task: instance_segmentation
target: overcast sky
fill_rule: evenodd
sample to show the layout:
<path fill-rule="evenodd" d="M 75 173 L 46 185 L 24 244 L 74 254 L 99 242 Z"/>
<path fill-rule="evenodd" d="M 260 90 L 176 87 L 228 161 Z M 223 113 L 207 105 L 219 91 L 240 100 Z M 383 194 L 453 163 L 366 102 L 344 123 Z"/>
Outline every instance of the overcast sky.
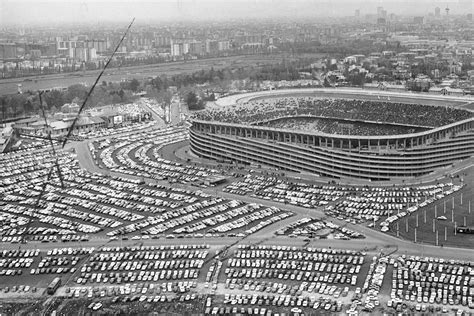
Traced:
<path fill-rule="evenodd" d="M 354 10 L 361 9 L 361 15 L 376 13 L 377 6 L 382 6 L 390 13 L 409 15 L 426 14 L 433 12 L 435 7 L 440 7 L 443 11 L 448 5 L 451 14 L 466 14 L 473 11 L 472 0 L 0 0 L 0 26 L 9 25 L 13 23 L 23 25 L 42 23 L 96 23 L 113 21 L 120 22 L 131 20 L 132 16 L 137 18 L 137 23 L 145 23 L 165 21 L 183 21 L 192 19 L 211 20 L 235 18 L 290 17 L 350 16 L 354 14 Z"/>

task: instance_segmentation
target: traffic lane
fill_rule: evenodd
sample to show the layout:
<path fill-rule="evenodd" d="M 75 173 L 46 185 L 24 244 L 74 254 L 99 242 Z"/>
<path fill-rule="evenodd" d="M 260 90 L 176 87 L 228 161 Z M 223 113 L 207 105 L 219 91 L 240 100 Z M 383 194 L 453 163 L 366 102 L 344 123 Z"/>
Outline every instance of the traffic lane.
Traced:
<path fill-rule="evenodd" d="M 342 240 L 332 239 L 312 239 L 308 242 L 305 238 L 293 238 L 277 236 L 270 238 L 251 235 L 243 239 L 236 237 L 167 239 L 131 240 L 122 241 L 118 240 L 111 241 L 103 239 L 92 239 L 86 242 L 54 243 L 44 243 L 30 242 L 26 244 L 20 244 L 0 243 L 0 249 L 8 250 L 25 249 L 38 249 L 42 251 L 46 251 L 56 248 L 82 248 L 93 247 L 97 249 L 103 247 L 118 247 L 147 246 L 168 246 L 172 245 L 176 246 L 187 245 L 209 245 L 212 249 L 223 248 L 235 244 L 229 249 L 234 249 L 242 244 L 267 245 L 297 247 L 307 246 L 317 248 L 344 249 L 362 251 L 370 253 L 378 253 L 382 250 L 385 254 L 393 252 L 398 255 L 410 255 L 424 257 L 432 257 L 472 261 L 473 255 L 472 251 L 468 252 L 453 248 L 445 248 L 425 246 L 420 244 L 414 244 L 407 247 L 386 244 L 382 241 L 361 239 Z"/>
<path fill-rule="evenodd" d="M 362 234 L 366 237 L 362 242 L 368 245 L 377 245 L 396 246 L 401 251 L 408 254 L 419 254 L 424 253 L 436 256 L 440 251 L 440 247 L 427 245 L 417 244 L 371 229 L 361 225 L 354 225 L 331 217 L 330 221 L 340 226 L 344 226 Z M 256 198 L 248 196 L 242 196 L 220 191 L 217 189 L 202 188 L 177 184 L 172 186 L 195 191 L 202 191 L 211 195 L 228 199 L 241 200 L 247 203 L 254 203 L 261 204 L 268 207 L 272 206 L 284 210 L 288 210 L 293 212 L 300 217 L 311 217 L 319 219 L 327 218 L 322 209 L 309 209 L 292 205 L 285 204 L 273 201 Z M 450 257 L 454 258 L 458 255 L 464 258 L 470 258 L 474 257 L 474 250 L 451 248 L 455 250 L 445 247 L 442 251 L 448 251 Z M 277 230 L 282 227 L 276 223 L 262 230 L 267 233 L 272 230 Z M 136 177 L 119 174 L 126 177 L 134 178 Z M 254 233 L 258 236 L 259 232 Z"/>
<path fill-rule="evenodd" d="M 368 239 L 364 242 L 375 244 L 374 243 L 390 246 L 398 247 L 399 252 L 415 254 L 427 256 L 437 256 L 441 252 L 451 258 L 463 258 L 463 260 L 472 260 L 474 257 L 474 249 L 460 248 L 453 248 L 434 246 L 430 245 L 416 244 L 410 241 L 404 240 L 364 226 L 362 225 L 356 225 L 334 218 L 327 219 L 340 226 L 344 226 L 362 234 Z M 273 206 L 284 210 L 288 210 L 304 216 L 308 216 L 319 219 L 327 218 L 321 209 L 314 209 L 310 210 L 306 208 L 284 204 L 273 201 L 254 198 L 247 196 L 238 196 L 224 192 L 218 192 L 217 194 L 222 197 L 229 199 L 239 199 L 248 203 L 258 203 L 267 206 Z M 209 194 L 215 193 L 215 191 L 209 191 L 203 188 L 203 191 Z"/>
<path fill-rule="evenodd" d="M 333 218 L 329 220 L 340 226 L 345 226 L 364 235 L 366 239 L 363 243 L 371 244 L 397 246 L 401 252 L 418 254 L 422 253 L 433 254 L 435 257 L 440 251 L 440 247 L 417 244 L 368 228 L 361 225 L 355 225 Z M 265 206 L 273 206 L 285 210 L 289 210 L 300 216 L 308 216 L 319 219 L 322 219 L 326 217 L 324 213 L 321 209 L 309 209 L 292 205 L 285 204 L 273 201 L 256 198 L 248 196 L 242 196 L 220 191 L 217 189 L 201 188 L 176 184 L 175 186 L 194 191 L 200 190 L 214 196 L 221 197 L 228 199 L 241 200 L 248 203 L 254 203 L 261 204 Z M 447 252 L 454 258 L 458 255 L 466 258 L 470 258 L 474 257 L 474 250 L 453 248 L 454 252 L 445 247 L 443 251 Z M 80 156 L 84 159 L 90 162 L 93 158 L 88 154 Z M 273 229 L 278 223 L 270 225 Z M 132 178 L 132 176 L 119 174 L 123 176 Z M 88 152 L 87 146 L 85 146 L 86 150 Z M 270 230 L 268 227 L 265 231 Z M 103 173 L 103 170 L 98 171 Z"/>
<path fill-rule="evenodd" d="M 181 119 L 181 105 L 179 104 L 171 104 L 170 107 L 170 124 L 175 125 L 180 123 Z"/>

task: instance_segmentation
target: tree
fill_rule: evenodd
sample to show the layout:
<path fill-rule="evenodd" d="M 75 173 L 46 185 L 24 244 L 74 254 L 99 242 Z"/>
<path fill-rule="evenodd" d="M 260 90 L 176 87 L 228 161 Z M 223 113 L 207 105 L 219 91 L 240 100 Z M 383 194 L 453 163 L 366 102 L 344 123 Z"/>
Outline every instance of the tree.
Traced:
<path fill-rule="evenodd" d="M 363 85 L 365 82 L 365 75 L 364 73 L 354 72 L 352 73 L 350 73 L 347 78 L 348 82 L 349 82 L 353 85 L 358 86 L 363 86 Z"/>
<path fill-rule="evenodd" d="M 323 82 L 324 87 L 331 87 L 331 85 L 327 77 L 324 78 L 324 84 Z"/>
<path fill-rule="evenodd" d="M 35 109 L 34 108 L 31 100 L 27 100 L 25 104 L 24 105 L 24 111 L 27 113 L 31 112 Z"/>
<path fill-rule="evenodd" d="M 82 104 L 82 100 L 80 98 L 76 97 L 70 101 L 72 102 L 70 103 L 74 103 L 80 105 Z"/>
<path fill-rule="evenodd" d="M 114 94 L 112 98 L 112 103 L 115 104 L 119 103 L 123 100 L 122 99 L 119 95 L 115 94 Z"/>
<path fill-rule="evenodd" d="M 10 99 L 10 106 L 11 112 L 12 114 L 16 114 L 23 113 L 24 111 L 24 107 L 27 100 L 27 97 L 23 94 L 15 94 L 17 95 L 12 95 Z"/>
<path fill-rule="evenodd" d="M 49 106 L 59 108 L 65 103 L 63 93 L 57 90 L 52 90 L 52 91 L 45 93 L 43 97 L 43 102 L 47 103 Z"/>
<path fill-rule="evenodd" d="M 77 98 L 81 100 L 85 99 L 88 93 L 89 89 L 83 85 L 81 84 L 75 84 L 68 87 L 68 91 L 66 95 L 66 102 L 70 102 L 74 99 Z"/>
<path fill-rule="evenodd" d="M 139 85 L 140 87 L 140 82 L 136 79 L 135 78 L 130 81 L 129 86 L 130 90 L 134 91 L 134 92 L 138 91 Z"/>
<path fill-rule="evenodd" d="M 186 100 L 189 110 L 200 110 L 204 108 L 204 102 L 198 98 L 195 92 L 191 91 L 187 94 Z"/>
<path fill-rule="evenodd" d="M 119 96 L 121 101 L 122 101 L 124 100 L 124 96 L 125 94 L 123 89 L 120 89 L 118 93 L 118 97 Z"/>

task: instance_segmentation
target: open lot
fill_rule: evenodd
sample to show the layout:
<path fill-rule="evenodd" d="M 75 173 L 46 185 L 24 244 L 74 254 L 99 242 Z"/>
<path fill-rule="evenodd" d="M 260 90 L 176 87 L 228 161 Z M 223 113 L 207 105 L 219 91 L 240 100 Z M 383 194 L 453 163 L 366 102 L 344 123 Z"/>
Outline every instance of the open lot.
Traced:
<path fill-rule="evenodd" d="M 159 75 L 173 75 L 185 73 L 190 73 L 204 69 L 209 68 L 219 69 L 229 67 L 236 67 L 257 66 L 265 64 L 270 64 L 282 62 L 283 55 L 245 55 L 243 56 L 236 56 L 178 62 L 160 64 L 108 69 L 102 79 L 106 81 L 120 81 L 123 79 L 142 79 Z M 100 71 L 86 71 L 84 72 L 68 73 L 64 74 L 27 77 L 0 80 L 0 94 L 13 94 L 17 93 L 17 85 L 21 83 L 23 91 L 35 91 L 41 89 L 50 89 L 56 87 L 67 87 L 74 84 L 93 84 Z"/>
<path fill-rule="evenodd" d="M 95 240 L 130 240 L 135 241 L 155 239 L 230 237 L 237 238 L 245 237 L 291 217 L 292 213 L 273 206 L 268 207 L 255 203 L 248 203 L 231 199 L 225 199 L 197 190 L 189 190 L 162 184 L 159 180 L 145 182 L 143 178 L 153 175 L 183 183 L 191 182 L 200 183 L 206 176 L 218 174 L 216 170 L 178 165 L 160 158 L 158 149 L 168 142 L 177 141 L 183 137 L 183 128 L 134 132 L 130 131 L 96 142 L 91 147 L 101 152 L 92 151 L 92 156 L 98 155 L 100 163 L 115 171 L 123 173 L 136 166 L 142 167 L 144 174 L 136 174 L 134 179 L 91 173 L 80 168 L 74 154 L 66 151 L 57 155 L 60 175 L 53 156 L 46 148 L 42 150 L 27 149 L 0 156 L 3 166 L 0 211 L 1 226 L 0 241 L 13 244 L 22 242 L 61 243 L 74 243 Z M 118 150 L 105 154 L 111 142 L 120 144 Z M 45 182 L 50 169 L 53 173 L 51 181 Z M 125 163 L 114 169 L 110 164 Z"/>
<path fill-rule="evenodd" d="M 474 234 L 458 233 L 454 229 L 461 226 L 474 227 L 474 198 L 472 180 L 472 176 L 467 176 L 464 181 L 465 185 L 458 191 L 443 199 L 419 208 L 404 218 L 394 222 L 390 226 L 389 233 L 415 242 L 415 228 L 416 230 L 416 242 L 428 244 L 433 244 L 441 246 L 472 247 L 474 244 Z"/>
<path fill-rule="evenodd" d="M 471 225 L 468 206 L 473 196 L 471 169 L 466 170 L 462 182 L 457 178 L 447 178 L 437 183 L 383 187 L 317 182 L 237 168 L 222 171 L 214 167 L 169 160 L 170 154 L 163 151 L 177 143 L 185 143 L 187 138 L 185 128 L 158 128 L 151 126 L 139 131 L 131 129 L 105 135 L 88 135 L 89 140 L 73 143 L 70 147 L 91 149 L 90 162 L 100 173 L 93 173 L 80 168 L 76 158 L 85 159 L 84 153 L 59 152 L 58 157 L 64 188 L 55 167 L 52 179 L 45 188 L 41 200 L 36 202 L 50 169 L 55 166 L 55 158 L 47 147 L 40 149 L 26 148 L 15 153 L 0 155 L 0 299 L 0 313 L 38 314 L 56 311 L 60 314 L 145 314 L 156 312 L 164 315 L 193 313 L 216 314 L 240 314 L 286 315 L 302 312 L 306 315 L 327 313 L 378 314 L 394 312 L 468 315 L 472 310 L 474 265 L 471 241 L 460 235 L 454 236 L 454 221 Z M 438 230 L 449 224 L 448 242 L 442 248 L 419 243 L 436 243 L 429 233 L 435 205 L 438 215 L 448 218 L 435 223 Z M 402 234 L 406 218 L 412 233 L 417 214 L 419 219 L 418 244 L 410 243 L 414 236 Z M 225 175 L 226 183 L 216 186 L 205 185 L 205 177 Z M 59 275 L 62 284 L 53 296 L 46 294 L 48 284 Z M 404 213 L 399 220 L 400 238 L 396 238 L 396 221 L 388 222 L 388 217 Z M 27 235 L 27 244 L 21 244 L 21 235 Z M 381 232 L 381 227 L 388 227 L 388 234 Z M 449 245 L 465 247 L 456 250 Z M 428 218 L 424 224 L 424 210 Z"/>
<path fill-rule="evenodd" d="M 342 226 L 340 226 L 329 221 L 305 217 L 279 230 L 274 234 L 281 235 L 286 235 L 290 237 L 301 237 L 323 239 L 339 239 L 343 240 L 358 239 L 364 238 L 364 235 Z"/>
<path fill-rule="evenodd" d="M 79 250 L 91 253 L 77 265 L 77 272 L 60 274 L 63 284 L 52 297 L 45 294 L 32 299 L 37 293 L 45 291 L 44 287 L 36 289 L 8 285 L 16 278 L 12 276 L 0 276 L 2 283 L 0 313 L 24 310 L 45 310 L 76 315 L 89 312 L 111 313 L 120 311 L 130 314 L 157 311 L 164 313 L 178 313 L 189 312 L 220 315 L 234 313 L 249 314 L 249 308 L 261 315 L 290 314 L 300 310 L 309 315 L 327 312 L 352 314 L 357 310 L 368 313 L 399 312 L 415 313 L 421 311 L 432 313 L 445 314 L 461 311 L 459 315 L 468 315 L 472 302 L 473 281 L 472 276 L 473 262 L 414 256 L 385 255 L 375 252 L 363 252 L 359 250 L 271 245 L 254 245 L 245 243 L 231 249 L 218 249 L 204 245 L 186 246 L 150 246 L 104 247 L 94 250 L 83 248 Z M 197 274 L 180 276 L 179 271 L 190 271 L 192 257 L 203 264 L 196 267 Z M 119 281 L 113 276 L 116 265 L 123 266 L 125 279 Z M 57 255 L 71 250 L 58 248 L 49 252 L 49 256 Z M 57 275 L 46 274 L 42 276 L 45 284 Z M 168 264 L 171 274 L 160 268 L 160 264 Z M 165 276 L 162 280 L 152 275 L 154 271 Z M 25 257 L 24 252 L 17 257 Z M 35 263 L 40 259 L 36 255 Z"/>

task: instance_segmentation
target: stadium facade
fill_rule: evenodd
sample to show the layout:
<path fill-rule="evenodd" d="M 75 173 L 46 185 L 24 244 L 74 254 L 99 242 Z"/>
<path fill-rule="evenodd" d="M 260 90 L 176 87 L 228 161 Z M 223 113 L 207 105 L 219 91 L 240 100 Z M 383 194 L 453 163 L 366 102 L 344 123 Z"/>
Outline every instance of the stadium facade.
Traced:
<path fill-rule="evenodd" d="M 193 120 L 190 129 L 191 152 L 201 157 L 221 161 L 234 161 L 239 163 L 258 164 L 295 172 L 305 172 L 333 178 L 357 178 L 375 180 L 405 179 L 425 175 L 474 155 L 474 117 L 465 120 L 425 131 L 410 134 L 379 136 L 336 135 L 303 131 L 211 121 Z"/>

